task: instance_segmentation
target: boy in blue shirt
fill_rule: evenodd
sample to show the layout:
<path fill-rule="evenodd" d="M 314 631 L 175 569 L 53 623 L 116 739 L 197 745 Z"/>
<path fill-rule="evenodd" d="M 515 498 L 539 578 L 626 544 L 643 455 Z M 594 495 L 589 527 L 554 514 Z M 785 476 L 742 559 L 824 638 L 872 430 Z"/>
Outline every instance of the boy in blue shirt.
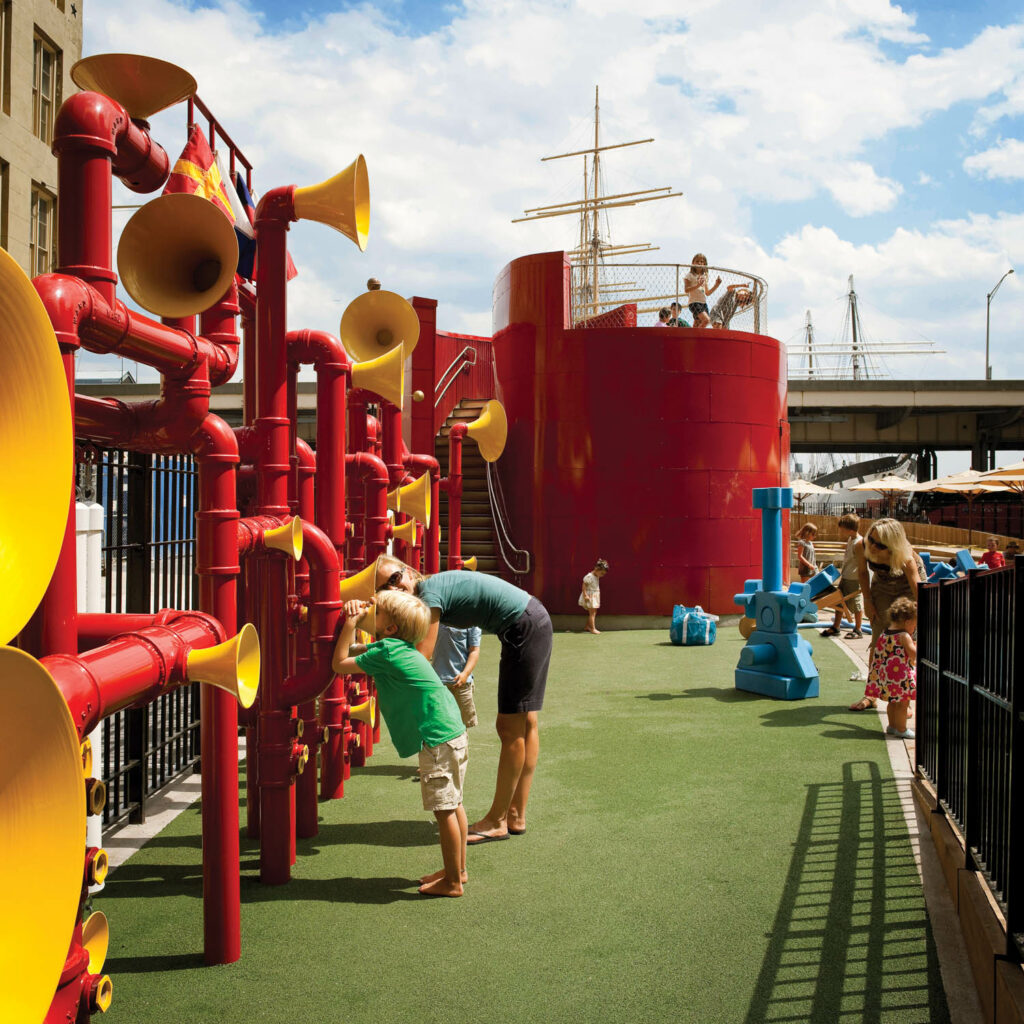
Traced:
<path fill-rule="evenodd" d="M 399 756 L 407 757 L 418 751 L 423 809 L 433 811 L 438 823 L 444 869 L 421 878 L 420 893 L 432 896 L 461 897 L 466 876 L 466 854 L 468 826 L 462 798 L 468 753 L 466 730 L 456 700 L 443 684 L 430 664 L 414 647 L 426 635 L 430 622 L 429 608 L 418 598 L 400 591 L 379 593 L 373 603 L 350 601 L 345 604 L 345 618 L 331 665 L 337 675 L 366 674 L 374 677 L 379 707 Z M 350 657 L 357 626 L 379 638 L 360 654 Z"/>
<path fill-rule="evenodd" d="M 432 658 L 432 664 L 439 677 L 455 698 L 459 706 L 463 723 L 468 728 L 476 726 L 478 721 L 474 698 L 474 685 L 473 670 L 479 658 L 482 636 L 479 626 L 462 629 L 441 624 L 438 629 L 437 639 Z"/>

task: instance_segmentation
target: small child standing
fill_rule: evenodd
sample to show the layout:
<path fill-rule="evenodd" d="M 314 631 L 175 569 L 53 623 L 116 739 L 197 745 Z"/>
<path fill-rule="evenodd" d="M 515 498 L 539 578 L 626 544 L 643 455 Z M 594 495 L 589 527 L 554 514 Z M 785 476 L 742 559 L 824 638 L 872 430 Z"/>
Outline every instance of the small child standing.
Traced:
<path fill-rule="evenodd" d="M 844 555 L 841 564 L 841 575 L 838 582 L 841 596 L 843 600 L 836 609 L 833 624 L 819 635 L 826 637 L 839 636 L 844 606 L 854 616 L 854 625 L 852 630 L 846 634 L 846 639 L 862 639 L 863 604 L 861 595 L 858 569 L 857 548 L 863 546 L 863 541 L 858 532 L 859 519 L 851 513 L 846 513 L 838 519 L 838 531 L 840 539 L 845 541 Z"/>
<path fill-rule="evenodd" d="M 916 646 L 912 636 L 916 629 L 917 619 L 917 603 L 906 597 L 899 597 L 889 606 L 889 627 L 872 641 L 874 654 L 869 671 L 869 678 L 865 693 L 867 697 L 881 698 L 887 701 L 888 732 L 902 739 L 913 738 L 915 733 L 907 724 L 910 701 L 916 699 Z"/>
<path fill-rule="evenodd" d="M 473 672 L 479 656 L 483 631 L 478 626 L 462 629 L 439 624 L 437 638 L 432 658 L 432 665 L 440 679 L 453 695 L 458 703 L 463 723 L 468 728 L 476 726 L 478 722 L 474 699 L 474 685 Z"/>
<path fill-rule="evenodd" d="M 692 258 L 690 273 L 684 278 L 684 288 L 687 294 L 689 304 L 688 308 L 694 319 L 694 327 L 705 328 L 710 325 L 710 316 L 708 310 L 708 298 L 720 285 L 722 281 L 720 275 L 711 289 L 707 287 L 708 276 L 707 271 L 708 262 L 706 255 L 699 253 Z"/>
<path fill-rule="evenodd" d="M 608 571 L 609 565 L 604 559 L 598 558 L 595 563 L 594 568 L 583 578 L 581 595 L 578 600 L 578 604 L 587 611 L 588 618 L 585 631 L 598 636 L 600 632 L 596 627 L 596 613 L 600 606 L 600 586 L 599 581 Z"/>
<path fill-rule="evenodd" d="M 805 582 L 817 573 L 816 555 L 813 545 L 813 540 L 817 532 L 817 527 L 812 523 L 807 523 L 798 531 L 796 540 L 798 561 L 798 572 L 800 581 Z"/>
<path fill-rule="evenodd" d="M 378 593 L 373 603 L 350 601 L 345 604 L 345 618 L 332 660 L 332 668 L 337 675 L 364 674 L 374 676 L 379 706 L 399 757 L 408 757 L 418 751 L 423 807 L 433 812 L 438 823 L 444 869 L 422 877 L 419 892 L 430 896 L 461 897 L 467 876 L 466 859 L 468 824 L 462 798 L 468 753 L 467 734 L 456 701 L 416 646 L 427 635 L 431 612 L 418 597 L 397 590 Z M 356 657 L 349 657 L 357 626 L 379 638 Z"/>

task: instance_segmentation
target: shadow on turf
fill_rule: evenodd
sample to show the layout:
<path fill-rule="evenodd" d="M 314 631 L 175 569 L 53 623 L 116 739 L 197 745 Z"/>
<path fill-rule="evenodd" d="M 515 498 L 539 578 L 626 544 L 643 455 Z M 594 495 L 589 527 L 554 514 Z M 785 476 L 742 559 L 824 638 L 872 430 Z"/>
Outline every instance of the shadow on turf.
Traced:
<path fill-rule="evenodd" d="M 872 1024 L 882 1021 L 948 1024 L 949 1015 L 920 882 L 894 779 L 882 779 L 876 762 L 845 762 L 840 782 L 810 785 L 782 894 L 744 1024 L 762 1024 L 767 1020 L 797 1020 L 811 1024 L 832 1024 L 842 1018 Z"/>

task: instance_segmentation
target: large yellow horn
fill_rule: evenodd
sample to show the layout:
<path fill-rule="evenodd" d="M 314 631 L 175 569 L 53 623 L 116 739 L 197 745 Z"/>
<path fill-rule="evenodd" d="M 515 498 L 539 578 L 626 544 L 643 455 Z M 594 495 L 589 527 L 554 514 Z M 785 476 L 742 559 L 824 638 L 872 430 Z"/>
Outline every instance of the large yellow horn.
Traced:
<path fill-rule="evenodd" d="M 94 55 L 78 61 L 72 66 L 70 75 L 75 84 L 84 90 L 102 93 L 122 104 L 133 119 L 149 120 L 154 114 L 193 95 L 196 90 L 196 81 L 187 71 L 169 62 L 137 54 L 107 53 Z"/>
<path fill-rule="evenodd" d="M 299 516 L 295 516 L 289 521 L 278 527 L 265 530 L 263 534 L 263 540 L 266 547 L 271 549 L 278 550 L 290 555 L 294 561 L 298 561 L 302 558 L 303 542 L 302 522 Z"/>
<path fill-rule="evenodd" d="M 74 928 L 83 881 L 83 864 L 86 836 L 85 791 L 80 743 L 66 703 L 53 678 L 39 662 L 20 650 L 0 646 L 0 823 L 0 861 L 16 872 L 5 892 L 5 926 L 0 929 L 0 959 L 9 973 L 10 983 L 0 986 L 0 1021 L 43 1021 L 60 979 Z"/>
<path fill-rule="evenodd" d="M 221 644 L 208 648 L 192 649 L 187 656 L 187 675 L 190 682 L 197 681 L 216 686 L 234 695 L 244 709 L 251 707 L 257 695 L 260 673 L 260 649 L 258 636 L 255 627 L 248 622 L 236 636 Z"/>
<path fill-rule="evenodd" d="M 334 228 L 356 243 L 361 250 L 365 250 L 368 238 L 370 219 L 370 204 L 368 176 L 364 157 L 360 154 L 348 168 L 331 178 L 317 185 L 294 189 L 293 206 L 297 219 L 318 221 Z"/>
<path fill-rule="evenodd" d="M 402 410 L 404 403 L 404 382 L 405 356 L 403 347 L 399 346 L 368 361 L 353 363 L 351 373 L 353 387 L 364 389 L 380 396 Z"/>
<path fill-rule="evenodd" d="M 417 344 L 420 328 L 419 319 L 414 309 L 402 296 L 390 291 L 372 290 L 361 294 L 347 306 L 340 323 L 340 338 L 349 355 L 358 360 L 371 360 L 396 347 L 402 347 L 405 356 L 410 355 Z"/>
<path fill-rule="evenodd" d="M 106 959 L 109 943 L 109 928 L 107 919 L 102 912 L 97 911 L 90 914 L 83 924 L 82 944 L 89 954 L 89 962 L 88 969 L 90 973 L 97 974 L 101 971 Z"/>
<path fill-rule="evenodd" d="M 173 193 L 153 199 L 134 214 L 123 230 L 118 247 L 118 272 L 126 290 L 140 306 L 161 317 L 185 317 L 205 311 L 222 297 L 234 278 L 238 261 L 238 246 L 232 222 L 208 199 L 189 193 Z"/>
<path fill-rule="evenodd" d="M 378 559 L 359 572 L 340 581 L 340 599 L 342 603 L 352 600 L 368 601 L 372 599 L 376 591 L 376 578 Z"/>
<path fill-rule="evenodd" d="M 495 462 L 503 452 L 507 437 L 507 419 L 504 408 L 498 400 L 491 400 L 486 403 L 479 417 L 467 425 L 467 434 L 475 440 L 484 459 L 488 462 Z"/>
<path fill-rule="evenodd" d="M 375 723 L 376 698 L 370 696 L 366 701 L 359 705 L 350 708 L 349 714 L 350 718 L 363 722 L 372 728 Z"/>
<path fill-rule="evenodd" d="M 43 598 L 60 552 L 68 519 L 73 473 L 73 439 L 67 379 L 56 337 L 43 305 L 29 278 L 7 252 L 0 248 L 0 467 L 0 579 L 0 645 L 17 636 Z M 31 536 L 26 532 L 25 495 L 30 483 L 32 500 Z"/>
<path fill-rule="evenodd" d="M 407 544 L 415 544 L 417 520 L 410 518 L 407 522 L 392 528 L 392 536 L 395 540 L 399 540 Z"/>
<path fill-rule="evenodd" d="M 396 509 L 408 514 L 421 522 L 429 529 L 431 518 L 431 490 L 429 473 L 425 473 L 412 482 L 397 489 L 398 504 Z M 392 491 L 389 495 L 389 509 L 393 507 L 390 503 Z"/>
<path fill-rule="evenodd" d="M 475 555 L 463 560 L 462 569 L 468 571 L 476 571 L 478 566 L 477 558 Z"/>

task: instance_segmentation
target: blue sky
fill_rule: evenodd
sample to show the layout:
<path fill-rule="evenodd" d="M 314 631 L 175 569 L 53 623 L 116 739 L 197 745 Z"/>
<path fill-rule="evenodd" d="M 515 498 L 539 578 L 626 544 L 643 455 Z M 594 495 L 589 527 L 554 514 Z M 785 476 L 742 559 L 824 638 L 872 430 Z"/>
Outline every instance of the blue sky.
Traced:
<path fill-rule="evenodd" d="M 925 338 L 944 351 L 926 360 L 890 359 L 892 376 L 972 377 L 984 371 L 985 295 L 1009 266 L 1019 267 L 992 302 L 992 361 L 995 377 L 1024 379 L 1024 203 L 1024 12 L 1017 3 L 892 4 L 886 0 L 729 0 L 691 0 L 682 10 L 676 0 L 471 0 L 456 4 L 245 0 L 90 0 L 85 13 L 85 53 L 129 50 L 185 65 L 197 77 L 200 93 L 257 165 L 256 188 L 326 179 L 362 152 L 369 165 L 373 208 L 370 245 L 365 255 L 318 224 L 295 224 L 289 240 L 301 273 L 289 289 L 289 323 L 335 330 L 342 311 L 372 273 L 397 292 L 438 298 L 440 324 L 450 330 L 489 334 L 492 281 L 506 262 L 527 252 L 572 247 L 576 227 L 568 218 L 513 226 L 522 209 L 575 197 L 582 170 L 571 161 L 541 164 L 540 157 L 586 144 L 596 85 L 600 85 L 605 140 L 656 137 L 656 143 L 605 156 L 608 191 L 672 185 L 684 198 L 620 211 L 611 220 L 615 240 L 650 240 L 666 263 L 687 261 L 699 249 L 720 265 L 748 270 L 768 280 L 769 332 L 787 342 L 797 342 L 808 309 L 824 341 L 841 335 L 847 277 L 854 274 L 867 330 L 872 338 Z M 185 139 L 180 108 L 154 120 L 156 137 L 175 155 Z"/>

